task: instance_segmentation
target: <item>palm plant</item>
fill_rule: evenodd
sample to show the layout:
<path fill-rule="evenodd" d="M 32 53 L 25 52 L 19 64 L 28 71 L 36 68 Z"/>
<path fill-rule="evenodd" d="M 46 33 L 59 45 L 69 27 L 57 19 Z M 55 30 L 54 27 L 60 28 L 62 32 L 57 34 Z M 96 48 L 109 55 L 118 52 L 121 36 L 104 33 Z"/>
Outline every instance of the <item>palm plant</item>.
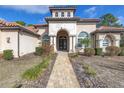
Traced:
<path fill-rule="evenodd" d="M 83 44 L 86 49 L 87 46 L 88 48 L 91 43 L 91 39 L 89 38 L 84 38 L 83 40 L 82 38 L 80 42 L 82 46 Z"/>

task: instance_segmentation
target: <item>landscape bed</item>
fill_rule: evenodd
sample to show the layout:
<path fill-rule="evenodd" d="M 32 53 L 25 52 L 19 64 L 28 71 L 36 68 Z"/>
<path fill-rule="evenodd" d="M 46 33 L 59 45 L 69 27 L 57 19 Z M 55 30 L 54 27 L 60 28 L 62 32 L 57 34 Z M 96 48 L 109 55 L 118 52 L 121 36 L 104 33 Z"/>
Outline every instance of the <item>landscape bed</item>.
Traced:
<path fill-rule="evenodd" d="M 29 54 L 24 56 L 23 57 L 11 60 L 8 60 L 0 59 L 0 87 L 3 88 L 9 88 L 13 87 L 16 83 L 20 82 L 21 78 L 21 75 L 28 69 L 38 64 L 42 61 L 42 57 L 38 56 L 36 56 L 33 54 Z"/>
<path fill-rule="evenodd" d="M 23 79 L 23 76 L 21 75 L 25 74 L 23 73 L 30 69 L 36 66 L 42 62 L 43 61 L 43 57 L 41 56 L 37 56 L 33 54 L 30 54 L 26 55 L 20 58 L 7 61 L 8 60 L 0 59 L 0 87 L 3 88 L 10 88 L 15 87 L 13 88 L 28 87 L 46 87 L 46 85 L 48 81 L 51 71 L 55 61 L 55 59 L 57 55 L 56 53 L 50 60 L 50 63 L 46 70 L 44 71 L 43 72 L 40 78 L 39 78 L 35 80 L 29 80 L 31 81 L 27 80 L 27 81 Z M 36 82 L 38 83 L 37 86 L 35 86 Z"/>
<path fill-rule="evenodd" d="M 48 67 L 45 67 L 44 71 L 42 72 L 41 73 L 41 74 L 37 79 L 33 80 L 23 80 L 22 83 L 22 88 L 46 88 L 50 75 L 54 65 L 57 55 L 58 54 L 53 54 L 49 61 Z"/>
<path fill-rule="evenodd" d="M 99 88 L 97 87 L 104 88 L 108 88 L 106 87 L 113 88 L 119 88 L 124 87 L 124 78 L 123 80 L 124 74 L 124 57 L 122 56 L 117 56 L 111 57 L 107 56 L 103 57 L 99 56 L 95 56 L 89 57 L 80 55 L 74 56 L 70 56 L 69 54 L 69 58 L 71 62 L 75 73 L 79 82 L 80 86 L 80 87 L 89 88 Z M 89 72 L 87 73 L 86 69 L 90 69 L 88 70 Z"/>

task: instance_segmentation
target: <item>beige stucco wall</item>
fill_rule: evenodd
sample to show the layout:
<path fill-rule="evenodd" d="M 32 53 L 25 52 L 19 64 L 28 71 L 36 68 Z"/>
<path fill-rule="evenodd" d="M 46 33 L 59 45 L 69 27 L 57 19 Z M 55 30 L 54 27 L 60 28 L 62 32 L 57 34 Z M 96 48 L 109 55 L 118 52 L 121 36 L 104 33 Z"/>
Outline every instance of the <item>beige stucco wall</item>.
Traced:
<path fill-rule="evenodd" d="M 48 29 L 48 27 L 39 27 L 41 28 L 37 28 L 39 29 L 37 33 L 40 35 L 43 35 Z"/>
<path fill-rule="evenodd" d="M 29 53 L 35 52 L 35 47 L 39 46 L 38 45 L 38 38 L 35 36 L 31 34 L 24 32 L 20 32 L 19 36 L 20 38 L 20 56 L 22 56 Z"/>
<path fill-rule="evenodd" d="M 96 24 L 94 23 L 77 23 L 77 35 L 81 32 L 83 31 L 89 33 L 90 33 L 96 30 Z"/>
<path fill-rule="evenodd" d="M 43 35 L 47 33 L 48 35 L 48 27 L 39 27 L 38 30 L 39 28 L 38 33 L 40 36 L 39 40 L 38 41 L 39 44 L 42 45 L 42 39 Z"/>
<path fill-rule="evenodd" d="M 108 33 L 100 33 L 99 35 L 98 33 L 99 46 L 101 49 L 102 47 L 104 52 L 105 50 L 105 48 L 107 47 L 103 46 L 103 41 L 105 38 L 107 34 Z M 111 33 L 111 36 L 112 34 L 115 38 L 115 46 L 120 47 L 120 42 L 121 36 L 120 38 L 120 33 Z"/>
<path fill-rule="evenodd" d="M 49 23 L 49 35 L 57 35 L 57 32 L 62 29 L 65 29 L 68 33 L 70 35 L 76 35 L 77 31 L 76 33 L 77 30 L 76 21 L 69 21 L 71 22 L 67 21 L 66 22 L 64 21 L 59 22 L 61 21 L 52 22 L 54 21 L 50 22 Z"/>
<path fill-rule="evenodd" d="M 0 48 L 1 52 L 4 50 L 9 49 L 14 50 L 13 53 L 15 57 L 18 57 L 18 41 L 17 43 L 18 38 L 17 40 L 18 35 L 18 31 L 16 30 L 17 31 L 7 30 L 9 31 L 4 31 L 0 32 Z M 7 43 L 7 38 L 10 37 L 10 43 Z"/>
<path fill-rule="evenodd" d="M 0 51 L 2 54 L 3 50 L 9 49 L 13 50 L 13 53 L 14 57 L 18 57 L 18 30 L 6 30 L 8 31 L 3 30 L 5 31 L 0 31 Z M 19 43 L 20 47 L 20 56 L 30 53 L 34 52 L 35 51 L 35 47 L 38 46 L 38 38 L 35 36 L 31 34 L 25 32 L 21 32 L 20 36 L 19 34 L 20 40 L 20 45 Z M 10 37 L 10 43 L 7 43 L 7 38 Z"/>

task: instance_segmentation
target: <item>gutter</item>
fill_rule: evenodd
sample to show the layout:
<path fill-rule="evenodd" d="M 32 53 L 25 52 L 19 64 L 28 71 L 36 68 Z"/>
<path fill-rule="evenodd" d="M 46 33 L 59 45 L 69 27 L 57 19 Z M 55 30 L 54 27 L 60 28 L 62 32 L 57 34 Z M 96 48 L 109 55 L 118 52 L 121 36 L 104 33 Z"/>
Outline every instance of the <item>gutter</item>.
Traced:
<path fill-rule="evenodd" d="M 96 47 L 96 34 L 94 35 L 95 37 L 94 36 L 95 39 L 95 49 Z"/>
<path fill-rule="evenodd" d="M 3 29 L 7 30 L 11 30 L 9 29 L 14 30 L 18 30 L 19 28 L 19 30 L 27 32 L 36 36 L 38 37 L 41 36 L 25 28 L 20 26 L 15 26 L 17 27 L 0 27 L 1 30 L 5 30 Z"/>

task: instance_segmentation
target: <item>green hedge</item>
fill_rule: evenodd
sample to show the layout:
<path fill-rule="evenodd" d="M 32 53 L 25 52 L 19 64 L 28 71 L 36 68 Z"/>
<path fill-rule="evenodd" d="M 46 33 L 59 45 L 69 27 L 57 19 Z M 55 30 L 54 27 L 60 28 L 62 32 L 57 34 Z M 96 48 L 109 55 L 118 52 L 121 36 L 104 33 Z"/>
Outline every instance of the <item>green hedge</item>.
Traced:
<path fill-rule="evenodd" d="M 106 54 L 109 56 L 116 56 L 120 54 L 120 52 L 121 52 L 119 47 L 115 46 L 110 46 L 106 47 Z"/>
<path fill-rule="evenodd" d="M 9 60 L 13 59 L 13 51 L 11 50 L 4 50 L 3 53 L 3 57 L 5 60 Z"/>
<path fill-rule="evenodd" d="M 84 51 L 84 53 L 86 56 L 90 56 L 95 55 L 95 50 L 92 48 L 85 48 Z"/>
<path fill-rule="evenodd" d="M 95 48 L 95 55 L 102 55 L 102 48 Z"/>
<path fill-rule="evenodd" d="M 124 47 L 121 47 L 120 49 L 121 51 L 119 55 L 122 56 L 124 56 Z"/>
<path fill-rule="evenodd" d="M 43 48 L 41 47 L 36 47 L 35 50 L 35 54 L 39 56 L 43 54 Z"/>

